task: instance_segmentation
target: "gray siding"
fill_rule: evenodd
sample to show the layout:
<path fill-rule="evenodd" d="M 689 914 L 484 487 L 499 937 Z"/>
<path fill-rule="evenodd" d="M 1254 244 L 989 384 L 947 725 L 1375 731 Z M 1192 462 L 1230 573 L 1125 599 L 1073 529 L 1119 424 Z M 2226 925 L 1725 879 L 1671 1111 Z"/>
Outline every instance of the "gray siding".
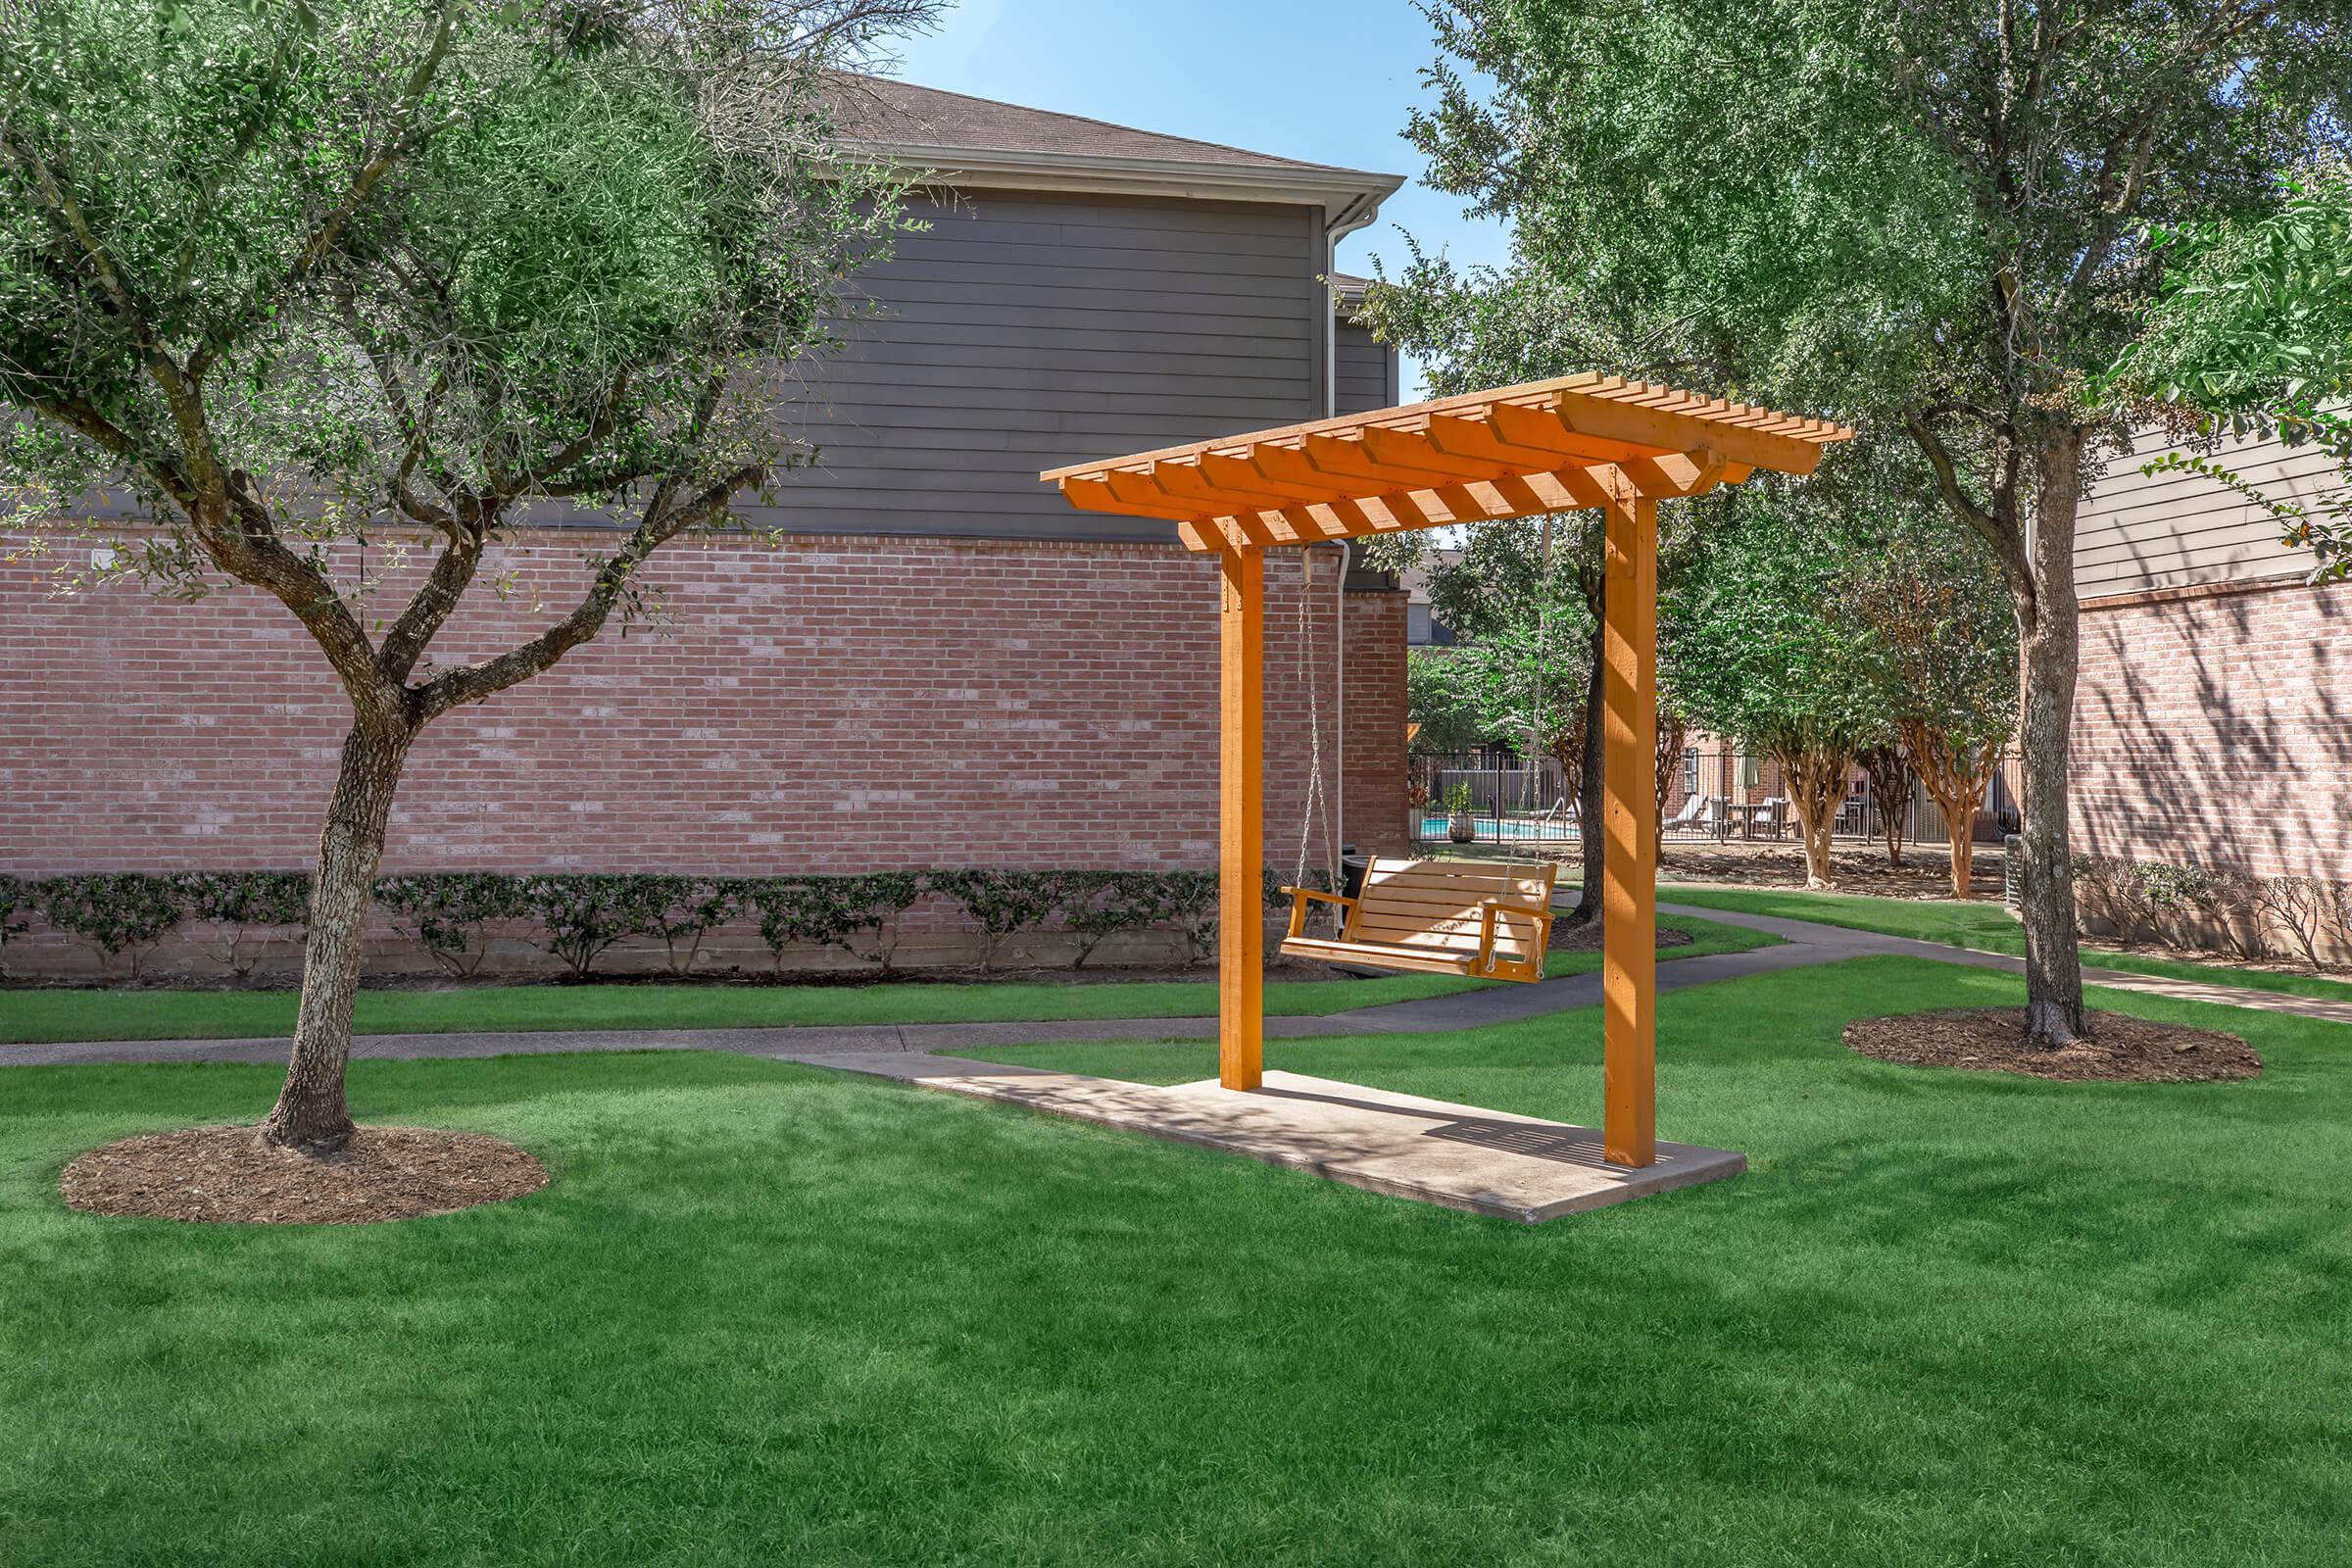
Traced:
<path fill-rule="evenodd" d="M 2141 434 L 2132 453 L 2108 459 L 2103 472 L 2088 485 L 2078 520 L 2076 568 L 2078 590 L 2084 598 L 2204 583 L 2245 580 L 2307 571 L 2313 563 L 2308 551 L 2280 543 L 2278 523 L 2269 513 L 2213 480 L 2191 472 L 2141 473 L 2140 466 L 2175 448 L 2154 434 Z M 2274 440 L 2226 444 L 2213 458 L 2273 497 L 2310 502 L 2338 482 L 2334 466 L 2312 448 L 2288 449 Z"/>
<path fill-rule="evenodd" d="M 1343 416 L 1395 406 L 1400 401 L 1397 385 L 1397 358 L 1392 349 L 1377 342 L 1367 328 L 1343 320 L 1336 327 L 1336 413 Z"/>
<path fill-rule="evenodd" d="M 927 205 L 928 231 L 902 239 L 892 260 L 854 280 L 883 314 L 847 324 L 843 353 L 814 367 L 793 412 L 800 428 L 822 448 L 818 466 L 784 480 L 775 506 L 746 509 L 755 526 L 806 532 L 886 532 L 1022 537 L 1172 538 L 1168 524 L 1076 513 L 1035 477 L 1041 468 L 1310 418 L 1317 413 L 1319 315 L 1328 311 L 1315 209 L 1296 207 L 979 192 L 954 205 Z"/>

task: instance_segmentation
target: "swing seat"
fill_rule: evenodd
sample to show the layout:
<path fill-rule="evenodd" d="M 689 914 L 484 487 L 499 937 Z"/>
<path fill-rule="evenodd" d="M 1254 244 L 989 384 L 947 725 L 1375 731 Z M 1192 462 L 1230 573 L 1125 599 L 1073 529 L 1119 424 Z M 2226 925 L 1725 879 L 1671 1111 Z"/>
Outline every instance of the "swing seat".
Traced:
<path fill-rule="evenodd" d="M 1283 956 L 1396 971 L 1441 973 L 1521 982 L 1541 980 L 1553 915 L 1551 905 L 1556 866 L 1552 864 L 1375 858 L 1369 864 L 1360 893 L 1353 899 L 1293 886 L 1289 931 L 1279 950 Z M 1305 918 L 1313 903 L 1331 904 L 1347 910 L 1338 938 L 1304 936 Z"/>

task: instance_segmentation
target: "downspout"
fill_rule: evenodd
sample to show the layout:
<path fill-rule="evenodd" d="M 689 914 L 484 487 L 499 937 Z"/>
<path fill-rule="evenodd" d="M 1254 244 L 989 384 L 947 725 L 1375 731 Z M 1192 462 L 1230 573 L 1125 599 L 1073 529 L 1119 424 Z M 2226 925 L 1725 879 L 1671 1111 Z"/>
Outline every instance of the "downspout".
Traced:
<path fill-rule="evenodd" d="M 1336 621 L 1337 697 L 1335 722 L 1337 726 L 1335 810 L 1343 850 L 1347 839 L 1346 796 L 1348 767 L 1345 748 L 1347 736 L 1347 641 L 1346 609 L 1347 579 L 1351 568 L 1352 551 L 1348 542 L 1341 539 L 1338 580 L 1335 588 Z M 1369 192 L 1356 195 L 1334 216 L 1327 216 L 1324 228 L 1322 275 L 1326 278 L 1336 270 L 1336 247 L 1341 239 L 1370 224 L 1378 215 L 1380 196 Z M 1326 281 L 1321 377 L 1322 416 L 1336 417 L 1336 301 L 1331 299 Z"/>

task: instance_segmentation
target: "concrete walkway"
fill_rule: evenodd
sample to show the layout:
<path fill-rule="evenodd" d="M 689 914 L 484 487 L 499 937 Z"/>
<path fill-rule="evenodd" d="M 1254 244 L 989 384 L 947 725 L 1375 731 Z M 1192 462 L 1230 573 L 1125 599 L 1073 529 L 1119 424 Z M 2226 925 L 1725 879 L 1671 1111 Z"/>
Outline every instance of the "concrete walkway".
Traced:
<path fill-rule="evenodd" d="M 715 1050 L 796 1060 L 896 1053 L 962 1054 L 1007 1045 L 1063 1041 L 1210 1039 L 1216 1032 L 1213 1017 L 766 1028 L 368 1035 L 355 1039 L 354 1055 L 363 1058 L 466 1058 L 506 1054 L 660 1050 Z M 1660 912 L 1701 918 L 1774 935 L 1782 945 L 1738 953 L 1661 961 L 1656 970 L 1660 992 L 1865 956 L 1890 955 L 2022 974 L 2021 958 L 1817 923 L 1663 903 Z M 1267 1018 L 1268 1039 L 1460 1031 L 1593 1006 L 1601 1002 L 1601 975 L 1593 972 L 1313 1016 Z M 125 1041 L 0 1046 L 0 1066 L 134 1062 L 282 1062 L 286 1047 L 282 1036 L 254 1039 Z M 2352 1004 L 2090 966 L 2084 981 L 2103 987 L 2352 1025 Z"/>
<path fill-rule="evenodd" d="M 1745 1157 L 1731 1152 L 1661 1142 L 1655 1164 L 1632 1170 L 1607 1163 L 1597 1130 L 1273 1070 L 1256 1092 L 1230 1092 L 1212 1080 L 1163 1087 L 981 1060 L 992 1047 L 1059 1040 L 1213 1038 L 1213 1018 L 1136 1019 L 743 1029 L 379 1035 L 358 1037 L 353 1054 L 366 1058 L 467 1058 L 502 1054 L 661 1050 L 718 1050 L 801 1062 L 1054 1114 L 1258 1159 L 1400 1198 L 1532 1223 L 1743 1172 Z M 1664 904 L 1660 909 L 1764 932 L 1782 939 L 1777 947 L 1661 962 L 1657 974 L 1661 992 L 1861 956 L 1895 956 L 2020 972 L 2022 959 L 1826 925 Z M 1456 1031 L 1534 1018 L 1599 1004 L 1601 976 L 1590 973 L 1310 1017 L 1267 1018 L 1268 1038 Z M 278 1039 L 102 1042 L 0 1047 L 0 1066 L 116 1062 L 282 1062 L 286 1044 Z M 2091 968 L 2088 982 L 2139 992 L 2352 1023 L 2352 1004 Z"/>

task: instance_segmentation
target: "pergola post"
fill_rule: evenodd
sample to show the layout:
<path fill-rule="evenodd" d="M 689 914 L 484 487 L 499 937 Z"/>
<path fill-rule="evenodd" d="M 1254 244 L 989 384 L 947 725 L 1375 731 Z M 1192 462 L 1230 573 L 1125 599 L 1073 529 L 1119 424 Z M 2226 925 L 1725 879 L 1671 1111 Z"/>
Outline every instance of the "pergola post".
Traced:
<path fill-rule="evenodd" d="M 1640 1168 L 1655 1160 L 1655 672 L 1656 502 L 1620 485 L 1604 510 L 1605 565 L 1603 673 L 1603 857 L 1604 1154 L 1609 1162 Z"/>
<path fill-rule="evenodd" d="M 1219 976 L 1219 1082 L 1227 1090 L 1256 1090 L 1262 1082 L 1264 896 L 1262 886 L 1262 833 L 1263 613 L 1264 555 L 1259 548 L 1229 548 L 1220 554 L 1220 830 L 1218 956 Z"/>

